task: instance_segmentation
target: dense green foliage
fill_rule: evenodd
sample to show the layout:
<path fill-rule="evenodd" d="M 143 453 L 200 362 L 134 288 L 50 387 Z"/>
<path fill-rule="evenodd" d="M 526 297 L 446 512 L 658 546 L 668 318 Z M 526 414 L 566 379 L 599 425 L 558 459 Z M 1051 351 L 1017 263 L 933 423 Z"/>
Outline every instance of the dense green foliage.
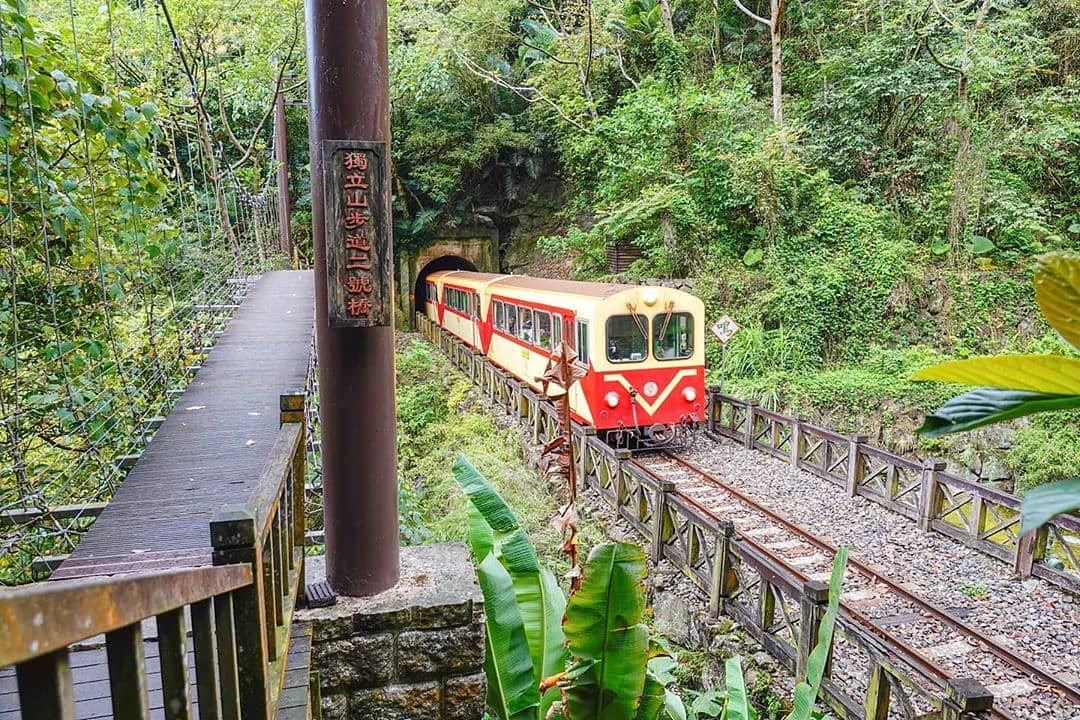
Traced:
<path fill-rule="evenodd" d="M 937 436 L 964 431 L 1038 413 L 1067 411 L 1080 408 L 1080 360 L 1060 355 L 1003 355 L 947 362 L 925 368 L 913 377 L 917 380 L 934 380 L 982 386 L 951 399 L 927 417 L 920 431 L 924 435 Z M 1039 259 L 1035 275 L 1036 297 L 1044 317 L 1074 350 L 1080 350 L 1080 254 L 1051 253 Z M 1035 529 L 1055 516 L 1080 509 L 1080 478 L 1070 478 L 1039 487 L 1025 494 L 1022 509 L 1022 533 Z"/>
<path fill-rule="evenodd" d="M 140 452 L 152 419 L 169 409 L 169 390 L 181 388 L 219 326 L 205 308 L 232 303 L 237 287 L 228 277 L 255 273 L 268 264 L 278 241 L 265 192 L 273 162 L 268 155 L 266 113 L 280 74 L 295 64 L 300 29 L 297 3 L 227 7 L 213 1 L 165 4 L 71 1 L 0 0 L 0 236 L 5 256 L 0 275 L 0 510 L 32 508 L 43 513 L 58 505 L 107 499 L 125 472 L 121 458 Z M 46 516 L 44 524 L 5 531 L 0 581 L 26 580 L 25 570 L 33 555 L 67 552 L 78 536 Z"/>
<path fill-rule="evenodd" d="M 728 387 L 795 410 L 823 412 L 829 424 L 852 424 L 893 398 L 908 412 L 935 399 L 898 378 L 934 360 L 1002 350 L 1060 351 L 1065 347 L 1035 316 L 1027 269 L 1030 258 L 1049 249 L 1078 247 L 1080 232 L 1080 6 L 1075 0 L 1039 2 L 838 2 L 788 4 L 783 20 L 784 123 L 774 124 L 768 98 L 770 89 L 768 32 L 729 3 L 673 2 L 669 30 L 659 0 L 558 3 L 398 0 L 391 4 L 399 225 L 410 228 L 398 240 L 405 251 L 431 236 L 436 225 L 492 221 L 506 237 L 536 175 L 559 178 L 567 199 L 558 231 L 540 239 L 542 256 L 564 258 L 581 277 L 603 275 L 606 246 L 630 243 L 644 250 L 631 275 L 693 277 L 712 317 L 728 311 L 746 326 L 729 355 Z M 719 347 L 709 347 L 714 382 L 718 379 Z M 915 442 L 909 429 L 900 445 Z"/>

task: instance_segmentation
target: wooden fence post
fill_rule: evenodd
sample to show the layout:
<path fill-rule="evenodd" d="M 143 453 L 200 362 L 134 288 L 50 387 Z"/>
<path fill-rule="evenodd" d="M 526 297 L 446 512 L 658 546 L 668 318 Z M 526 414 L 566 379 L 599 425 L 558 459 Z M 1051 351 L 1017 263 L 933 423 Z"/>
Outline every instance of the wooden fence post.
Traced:
<path fill-rule="evenodd" d="M 584 426 L 580 438 L 580 448 L 579 467 L 578 474 L 579 482 L 587 486 L 587 479 L 591 471 L 596 471 L 595 464 L 590 462 L 590 456 L 588 442 L 590 437 L 596 436 L 596 429 L 591 426 Z M 597 472 L 597 487 L 600 488 L 600 478 Z"/>
<path fill-rule="evenodd" d="M 621 508 L 626 498 L 626 484 L 624 478 L 625 469 L 623 465 L 632 461 L 632 452 L 628 449 L 617 449 L 615 452 L 615 472 L 612 481 L 614 496 L 613 521 L 618 521 L 621 514 Z"/>
<path fill-rule="evenodd" d="M 707 420 L 706 425 L 708 432 L 716 434 L 717 421 L 722 411 L 722 403 L 720 399 L 719 387 L 714 386 L 710 386 L 706 389 L 709 398 L 708 407 Z"/>
<path fill-rule="evenodd" d="M 891 697 L 891 690 L 887 672 L 880 662 L 872 660 L 866 695 L 864 703 L 864 720 L 888 720 Z"/>
<path fill-rule="evenodd" d="M 652 559 L 654 563 L 658 563 L 663 557 L 663 545 L 665 540 L 666 526 L 666 515 L 667 495 L 675 489 L 674 481 L 660 480 L 655 492 L 652 522 L 652 534 L 651 541 Z"/>
<path fill-rule="evenodd" d="M 759 404 L 757 400 L 751 399 L 746 401 L 746 406 L 744 426 L 744 447 L 752 450 L 755 432 L 755 407 Z"/>
<path fill-rule="evenodd" d="M 790 447 L 790 456 L 789 460 L 792 467 L 797 469 L 802 456 L 803 440 L 803 434 L 802 425 L 807 421 L 807 417 L 802 414 L 792 418 L 791 426 Z"/>
<path fill-rule="evenodd" d="M 1034 564 L 1041 561 L 1045 558 L 1049 536 L 1049 525 L 1043 526 L 1027 533 L 1021 537 L 1017 544 L 1015 562 L 1015 571 L 1021 579 L 1027 579 L 1031 577 Z"/>
<path fill-rule="evenodd" d="M 732 585 L 729 581 L 729 576 L 732 571 L 732 550 L 731 546 L 734 533 L 734 524 L 730 521 L 722 521 L 717 529 L 717 534 L 715 540 L 715 548 L 710 591 L 710 616 L 716 619 L 721 609 L 723 599 L 729 597 L 733 589 Z"/>
<path fill-rule="evenodd" d="M 222 507 L 214 516 L 210 524 L 214 565 L 245 563 L 252 566 L 252 584 L 232 592 L 232 601 L 238 677 L 240 714 L 246 720 L 269 720 L 267 622 L 267 610 L 264 604 L 264 573 L 261 541 L 257 536 L 255 509 L 247 505 Z"/>
<path fill-rule="evenodd" d="M 993 704 L 993 695 L 975 679 L 969 678 L 954 678 L 947 682 L 942 703 L 941 720 L 970 720 L 983 714 L 988 714 Z"/>
<path fill-rule="evenodd" d="M 868 436 L 864 434 L 856 434 L 849 437 L 849 443 L 847 461 L 847 477 L 846 490 L 848 495 L 852 497 L 857 495 L 859 485 L 863 479 L 864 469 L 862 462 L 860 460 L 859 445 L 868 441 Z M 824 471 L 828 474 L 829 469 L 827 462 Z"/>
<path fill-rule="evenodd" d="M 919 527 L 924 532 L 932 532 L 932 522 L 940 512 L 942 498 L 937 474 L 945 469 L 946 463 L 940 460 L 925 460 L 923 466 L 920 481 L 919 514 Z"/>
<path fill-rule="evenodd" d="M 286 561 L 282 569 L 286 586 L 288 581 L 289 571 L 293 568 L 295 549 L 300 548 L 297 571 L 298 575 L 297 602 L 302 597 L 305 590 L 304 571 L 304 549 L 306 532 L 306 519 L 304 489 L 306 481 L 306 448 L 304 442 L 306 435 L 306 391 L 296 391 L 279 396 L 280 424 L 293 423 L 300 423 L 299 446 L 293 456 L 290 471 L 292 476 L 288 518 L 292 527 L 285 529 L 290 535 L 285 544 Z"/>
<path fill-rule="evenodd" d="M 827 583 L 815 580 L 804 583 L 800 601 L 800 620 L 799 643 L 796 668 L 796 681 L 801 682 L 806 680 L 809 658 L 817 642 L 819 628 L 827 608 L 828 601 L 829 587 Z"/>

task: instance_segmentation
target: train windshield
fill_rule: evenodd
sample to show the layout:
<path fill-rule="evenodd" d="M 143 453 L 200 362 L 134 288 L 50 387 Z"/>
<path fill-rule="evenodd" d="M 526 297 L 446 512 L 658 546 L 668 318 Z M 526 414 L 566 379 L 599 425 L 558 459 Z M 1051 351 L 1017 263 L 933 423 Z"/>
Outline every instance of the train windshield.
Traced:
<path fill-rule="evenodd" d="M 606 339 L 607 359 L 611 362 L 639 362 L 645 360 L 648 350 L 647 344 L 648 322 L 647 318 L 641 315 L 615 315 L 608 318 L 606 325 Z"/>
<path fill-rule="evenodd" d="M 658 315 L 653 318 L 653 350 L 655 358 L 659 360 L 684 359 L 691 357 L 693 353 L 693 318 L 690 313 L 681 312 Z"/>

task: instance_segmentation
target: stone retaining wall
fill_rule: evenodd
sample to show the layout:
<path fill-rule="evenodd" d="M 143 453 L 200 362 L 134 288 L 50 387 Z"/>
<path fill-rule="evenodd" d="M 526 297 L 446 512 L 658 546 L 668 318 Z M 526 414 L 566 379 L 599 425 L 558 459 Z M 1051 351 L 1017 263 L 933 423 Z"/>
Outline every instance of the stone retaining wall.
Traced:
<path fill-rule="evenodd" d="M 320 673 L 323 720 L 481 720 L 487 687 L 483 670 L 485 639 L 483 601 L 467 547 L 461 543 L 401 548 L 401 579 L 393 589 L 368 598 L 340 598 L 333 607 L 298 611 L 297 620 L 313 623 L 313 663 Z M 308 583 L 324 578 L 324 558 L 308 558 Z"/>

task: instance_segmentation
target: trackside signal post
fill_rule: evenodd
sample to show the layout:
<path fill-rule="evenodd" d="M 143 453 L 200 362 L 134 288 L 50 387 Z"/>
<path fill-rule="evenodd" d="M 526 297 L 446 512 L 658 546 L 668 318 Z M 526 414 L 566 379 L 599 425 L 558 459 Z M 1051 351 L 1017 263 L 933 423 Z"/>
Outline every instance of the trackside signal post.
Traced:
<path fill-rule="evenodd" d="M 386 0 L 306 0 L 313 232 L 315 253 L 316 331 L 318 349 L 327 579 L 336 593 L 353 596 L 371 595 L 394 586 L 399 577 L 396 464 L 395 381 L 394 375 L 390 217 L 387 13 Z"/>

